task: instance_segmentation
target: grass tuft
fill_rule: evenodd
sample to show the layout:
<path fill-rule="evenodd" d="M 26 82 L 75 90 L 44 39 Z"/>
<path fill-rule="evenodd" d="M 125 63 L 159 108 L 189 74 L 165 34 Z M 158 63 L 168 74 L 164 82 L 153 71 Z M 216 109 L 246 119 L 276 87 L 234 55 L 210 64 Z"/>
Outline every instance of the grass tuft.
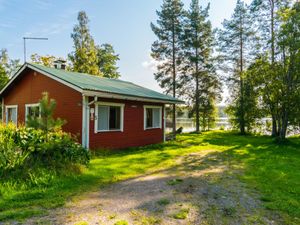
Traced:
<path fill-rule="evenodd" d="M 177 178 L 175 179 L 174 179 L 167 181 L 167 184 L 171 186 L 173 186 L 183 182 L 183 180 L 178 178 Z"/>
<path fill-rule="evenodd" d="M 165 206 L 169 204 L 170 204 L 170 200 L 166 199 L 159 199 L 161 200 L 157 201 L 157 204 L 161 206 Z"/>
<path fill-rule="evenodd" d="M 180 209 L 177 213 L 176 212 L 173 216 L 174 219 L 178 219 L 183 220 L 187 218 L 190 210 L 189 208 L 182 208 L 184 209 Z"/>
<path fill-rule="evenodd" d="M 119 220 L 121 221 L 117 221 L 117 222 L 113 224 L 116 225 L 128 225 L 129 223 L 128 222 L 124 220 Z"/>

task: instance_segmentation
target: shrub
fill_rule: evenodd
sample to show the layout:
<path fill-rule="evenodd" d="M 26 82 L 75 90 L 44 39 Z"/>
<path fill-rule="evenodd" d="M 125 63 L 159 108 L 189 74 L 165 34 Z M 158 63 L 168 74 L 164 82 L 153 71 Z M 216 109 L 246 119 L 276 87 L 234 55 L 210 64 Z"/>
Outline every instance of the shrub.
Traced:
<path fill-rule="evenodd" d="M 40 164 L 45 167 L 50 166 L 74 164 L 80 164 L 87 165 L 89 161 L 89 152 L 76 142 L 75 138 L 68 134 L 62 131 L 50 132 L 46 134 L 41 130 L 26 127 L 22 126 L 18 128 L 11 124 L 7 125 L 0 125 L 0 171 L 11 170 L 22 167 L 29 167 L 35 164 Z"/>

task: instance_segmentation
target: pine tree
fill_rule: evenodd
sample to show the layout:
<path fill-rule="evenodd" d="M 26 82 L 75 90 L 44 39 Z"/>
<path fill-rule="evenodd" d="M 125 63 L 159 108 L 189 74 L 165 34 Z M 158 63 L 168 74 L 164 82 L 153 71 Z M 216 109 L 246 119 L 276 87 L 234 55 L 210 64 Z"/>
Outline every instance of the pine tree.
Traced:
<path fill-rule="evenodd" d="M 231 86 L 232 100 L 231 110 L 229 110 L 235 118 L 234 118 L 239 127 L 241 135 L 246 133 L 246 125 L 250 123 L 246 119 L 246 112 L 253 109 L 246 107 L 246 88 L 245 88 L 247 80 L 244 78 L 244 74 L 247 67 L 252 58 L 252 51 L 255 50 L 253 45 L 254 33 L 252 27 L 251 28 L 252 23 L 247 6 L 242 0 L 238 0 L 232 16 L 230 20 L 225 20 L 223 23 L 223 29 L 219 31 L 219 47 L 222 54 L 221 56 L 226 64 L 222 69 L 229 72 L 229 77 L 228 81 Z"/>
<path fill-rule="evenodd" d="M 189 83 L 188 87 L 184 90 L 194 93 L 189 96 L 192 97 L 192 101 L 195 105 L 193 108 L 196 115 L 196 132 L 200 132 L 200 113 L 201 109 L 208 112 L 206 109 L 207 104 L 215 102 L 216 93 L 218 85 L 218 80 L 216 79 L 211 57 L 213 40 L 211 24 L 208 18 L 209 4 L 204 10 L 200 5 L 198 0 L 192 0 L 190 8 L 184 21 L 184 34 L 183 38 L 184 46 L 184 53 L 186 60 L 185 74 L 183 77 L 183 84 Z M 202 113 L 202 116 L 208 116 L 208 113 Z M 211 83 L 212 80 L 217 83 Z M 200 87 L 201 84 L 202 90 Z"/>
<path fill-rule="evenodd" d="M 53 117 L 56 106 L 56 102 L 54 99 L 50 99 L 48 94 L 49 93 L 46 92 L 42 93 L 42 97 L 39 102 L 39 108 L 35 109 L 40 111 L 40 117 L 37 117 L 28 115 L 26 123 L 28 127 L 32 127 L 36 129 L 40 129 L 43 130 L 46 136 L 46 141 L 48 138 L 48 133 L 51 131 L 59 130 L 66 122 L 63 120 L 59 118 L 55 119 Z"/>
<path fill-rule="evenodd" d="M 115 53 L 113 46 L 109 44 L 104 44 L 100 46 L 97 46 L 97 50 L 98 64 L 99 69 L 103 75 L 103 77 L 116 79 L 120 77 L 120 73 L 118 71 L 117 62 L 119 59 L 119 55 Z"/>
<path fill-rule="evenodd" d="M 166 93 L 172 93 L 173 97 L 177 97 L 177 91 L 180 87 L 179 78 L 179 73 L 181 72 L 182 56 L 182 44 L 181 40 L 182 38 L 183 28 L 182 23 L 184 15 L 183 3 L 179 0 L 164 0 L 161 9 L 161 11 L 157 11 L 158 18 L 157 25 L 151 23 L 151 27 L 158 40 L 152 44 L 152 56 L 155 60 L 159 62 L 156 73 L 155 74 L 155 78 L 159 83 L 162 88 L 165 89 Z M 174 103 L 172 113 L 173 131 L 174 139 L 176 134 L 176 107 Z"/>
<path fill-rule="evenodd" d="M 89 26 L 88 27 L 89 20 L 85 12 L 81 10 L 78 14 L 78 24 L 74 26 L 71 36 L 74 42 L 75 51 L 69 54 L 69 58 L 72 63 L 73 71 L 84 73 L 88 73 L 89 74 L 103 76 L 99 69 L 98 64 L 97 49 L 95 45 L 94 40 L 90 33 Z"/>

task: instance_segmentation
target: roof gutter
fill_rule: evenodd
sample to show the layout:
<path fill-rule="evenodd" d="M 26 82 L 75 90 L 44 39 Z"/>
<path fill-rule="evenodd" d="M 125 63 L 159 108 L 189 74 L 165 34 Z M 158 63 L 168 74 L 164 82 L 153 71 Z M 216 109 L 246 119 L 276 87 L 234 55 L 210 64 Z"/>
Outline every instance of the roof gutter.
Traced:
<path fill-rule="evenodd" d="M 178 100 L 176 101 L 166 100 L 160 99 L 148 98 L 132 96 L 117 94 L 104 92 L 92 91 L 85 91 L 84 89 L 83 93 L 84 95 L 89 96 L 93 96 L 103 98 L 119 99 L 124 100 L 138 101 L 147 102 L 151 102 L 169 104 L 185 104 L 185 102 L 183 101 Z"/>

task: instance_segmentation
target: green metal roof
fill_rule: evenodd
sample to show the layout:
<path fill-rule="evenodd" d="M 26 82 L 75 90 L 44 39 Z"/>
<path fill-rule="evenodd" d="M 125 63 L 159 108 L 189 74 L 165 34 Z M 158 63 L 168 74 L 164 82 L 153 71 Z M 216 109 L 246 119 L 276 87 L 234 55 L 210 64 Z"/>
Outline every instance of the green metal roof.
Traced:
<path fill-rule="evenodd" d="M 183 101 L 161 93 L 145 88 L 130 82 L 124 81 L 118 79 L 114 79 L 104 78 L 96 76 L 83 73 L 71 72 L 64 70 L 52 68 L 36 64 L 26 63 L 29 65 L 41 71 L 51 75 L 61 80 L 79 88 L 86 91 L 95 91 L 121 95 L 152 99 L 172 102 L 177 103 L 184 103 Z"/>

